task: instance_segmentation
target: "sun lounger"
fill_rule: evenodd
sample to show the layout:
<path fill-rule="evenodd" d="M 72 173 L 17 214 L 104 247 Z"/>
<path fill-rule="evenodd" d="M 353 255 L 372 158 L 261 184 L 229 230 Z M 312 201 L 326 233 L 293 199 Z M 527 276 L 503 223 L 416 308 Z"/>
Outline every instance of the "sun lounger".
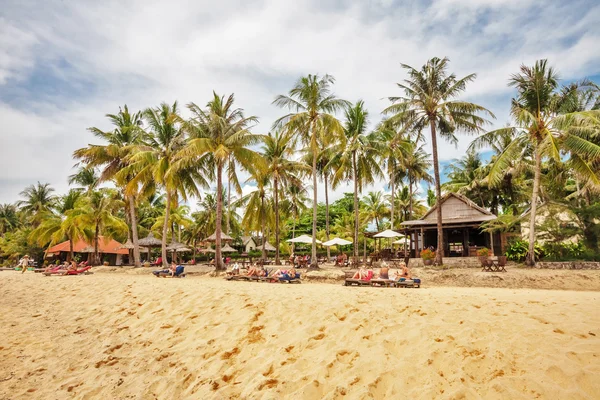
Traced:
<path fill-rule="evenodd" d="M 415 288 L 413 287 L 420 288 L 421 280 L 418 278 L 408 279 L 408 280 L 404 278 L 400 278 L 400 280 L 395 283 L 396 288 L 397 287 L 401 287 L 405 288 L 408 287 Z"/>
<path fill-rule="evenodd" d="M 300 273 L 296 273 L 294 277 L 289 276 L 291 275 L 285 274 L 279 278 L 279 282 L 282 283 L 286 282 L 287 283 L 301 283 L 300 277 L 301 275 Z"/>
<path fill-rule="evenodd" d="M 378 278 L 376 279 L 371 279 L 371 281 L 370 281 L 372 286 L 385 287 L 393 287 L 395 283 L 395 281 L 390 279 L 382 279 Z"/>
<path fill-rule="evenodd" d="M 345 278 L 344 286 L 369 286 L 371 285 L 371 281 L 373 277 L 373 271 L 369 270 L 367 273 L 367 277 L 364 279 Z"/>

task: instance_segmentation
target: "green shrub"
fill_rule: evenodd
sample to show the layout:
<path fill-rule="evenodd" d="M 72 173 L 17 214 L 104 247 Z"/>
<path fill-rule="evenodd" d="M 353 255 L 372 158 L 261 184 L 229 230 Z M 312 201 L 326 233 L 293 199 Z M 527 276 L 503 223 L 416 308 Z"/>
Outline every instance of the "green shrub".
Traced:
<path fill-rule="evenodd" d="M 509 244 L 505 252 L 508 260 L 512 261 L 521 262 L 525 261 L 528 251 L 529 243 L 524 240 L 515 240 Z M 536 260 L 542 258 L 544 254 L 542 248 L 536 244 L 534 249 Z"/>

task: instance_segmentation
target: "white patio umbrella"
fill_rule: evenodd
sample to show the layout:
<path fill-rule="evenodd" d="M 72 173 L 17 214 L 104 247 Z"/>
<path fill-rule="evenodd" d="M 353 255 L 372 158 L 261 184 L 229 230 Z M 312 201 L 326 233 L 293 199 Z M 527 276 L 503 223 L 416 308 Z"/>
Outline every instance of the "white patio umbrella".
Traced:
<path fill-rule="evenodd" d="M 400 238 L 399 239 L 391 243 L 396 244 L 403 244 L 405 243 L 405 239 L 408 237 L 402 235 L 398 237 Z"/>
<path fill-rule="evenodd" d="M 324 246 L 328 246 L 341 245 L 348 245 L 353 243 L 354 242 L 350 241 L 336 237 L 328 241 L 324 242 L 323 243 Z"/>
<path fill-rule="evenodd" d="M 312 242 L 312 237 L 307 235 L 302 235 L 295 238 L 287 240 L 287 242 L 292 243 L 300 243 L 311 244 Z M 317 239 L 316 242 L 317 244 L 321 244 L 322 243 L 321 241 Z"/>
<path fill-rule="evenodd" d="M 400 237 L 404 235 L 389 229 L 384 231 L 382 231 L 372 236 L 375 238 L 391 238 Z"/>

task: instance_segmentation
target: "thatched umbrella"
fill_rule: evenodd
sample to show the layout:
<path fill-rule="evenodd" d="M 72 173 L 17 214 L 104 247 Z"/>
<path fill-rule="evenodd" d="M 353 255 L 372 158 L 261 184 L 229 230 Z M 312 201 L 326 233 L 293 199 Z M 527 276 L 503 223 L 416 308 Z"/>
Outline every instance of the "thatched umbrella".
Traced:
<path fill-rule="evenodd" d="M 130 239 L 128 239 L 124 245 L 123 243 L 120 247 L 119 245 L 119 249 L 127 249 L 129 250 L 134 249 L 134 245 Z"/>
<path fill-rule="evenodd" d="M 268 242 L 266 242 L 265 245 L 265 250 L 268 251 L 276 251 L 276 248 Z"/>
<path fill-rule="evenodd" d="M 221 233 L 221 240 L 226 241 L 231 241 L 235 240 L 230 236 L 224 233 Z M 215 242 L 216 240 L 216 232 L 204 240 L 206 241 Z"/>
<path fill-rule="evenodd" d="M 138 242 L 139 246 L 148 247 L 148 248 L 155 247 L 161 247 L 163 242 L 159 239 L 155 238 L 152 232 L 150 232 L 147 237 L 139 240 Z"/>
<path fill-rule="evenodd" d="M 221 251 L 224 252 L 235 252 L 238 250 L 236 250 L 230 246 L 228 245 L 230 244 L 227 244 L 221 248 Z"/>
<path fill-rule="evenodd" d="M 166 249 L 169 251 L 179 251 L 179 249 L 187 248 L 185 247 L 187 246 L 183 244 L 175 241 L 172 241 L 167 247 Z"/>

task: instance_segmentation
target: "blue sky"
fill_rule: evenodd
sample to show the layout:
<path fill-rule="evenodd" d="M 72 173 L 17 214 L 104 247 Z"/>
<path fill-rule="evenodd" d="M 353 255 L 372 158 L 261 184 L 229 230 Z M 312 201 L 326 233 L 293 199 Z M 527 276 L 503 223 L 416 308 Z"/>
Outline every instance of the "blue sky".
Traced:
<path fill-rule="evenodd" d="M 24 187 L 37 181 L 50 182 L 60 193 L 67 190 L 67 177 L 72 171 L 72 151 L 95 141 L 85 129 L 91 126 L 110 129 L 103 114 L 116 112 L 125 102 L 133 110 L 179 100 L 180 104 L 207 102 L 213 89 L 222 94 L 235 93 L 238 106 L 261 119 L 255 131 L 264 133 L 283 112 L 270 104 L 276 95 L 287 92 L 297 78 L 308 73 L 330 74 L 336 77 L 335 94 L 349 100 L 364 99 L 374 125 L 379 120 L 381 110 L 389 104 L 386 98 L 400 93 L 394 84 L 405 77 L 400 62 L 419 67 L 431 56 L 449 56 L 451 70 L 460 76 L 475 72 L 479 78 L 467 88 L 464 98 L 489 108 L 497 115 L 492 127 L 507 124 L 511 89 L 506 86 L 510 74 L 517 72 L 520 64 L 547 57 L 566 82 L 587 77 L 600 81 L 600 5 L 597 1 L 469 0 L 407 1 L 375 0 L 366 1 L 316 0 L 284 2 L 274 0 L 246 1 L 120 1 L 4 0 L 0 9 L 0 139 L 0 202 L 14 202 Z M 463 156 L 471 138 L 462 136 L 457 147 L 441 142 L 440 158 L 443 162 Z M 332 194 L 334 200 L 349 188 L 341 187 Z M 384 188 L 381 181 L 371 189 Z"/>

